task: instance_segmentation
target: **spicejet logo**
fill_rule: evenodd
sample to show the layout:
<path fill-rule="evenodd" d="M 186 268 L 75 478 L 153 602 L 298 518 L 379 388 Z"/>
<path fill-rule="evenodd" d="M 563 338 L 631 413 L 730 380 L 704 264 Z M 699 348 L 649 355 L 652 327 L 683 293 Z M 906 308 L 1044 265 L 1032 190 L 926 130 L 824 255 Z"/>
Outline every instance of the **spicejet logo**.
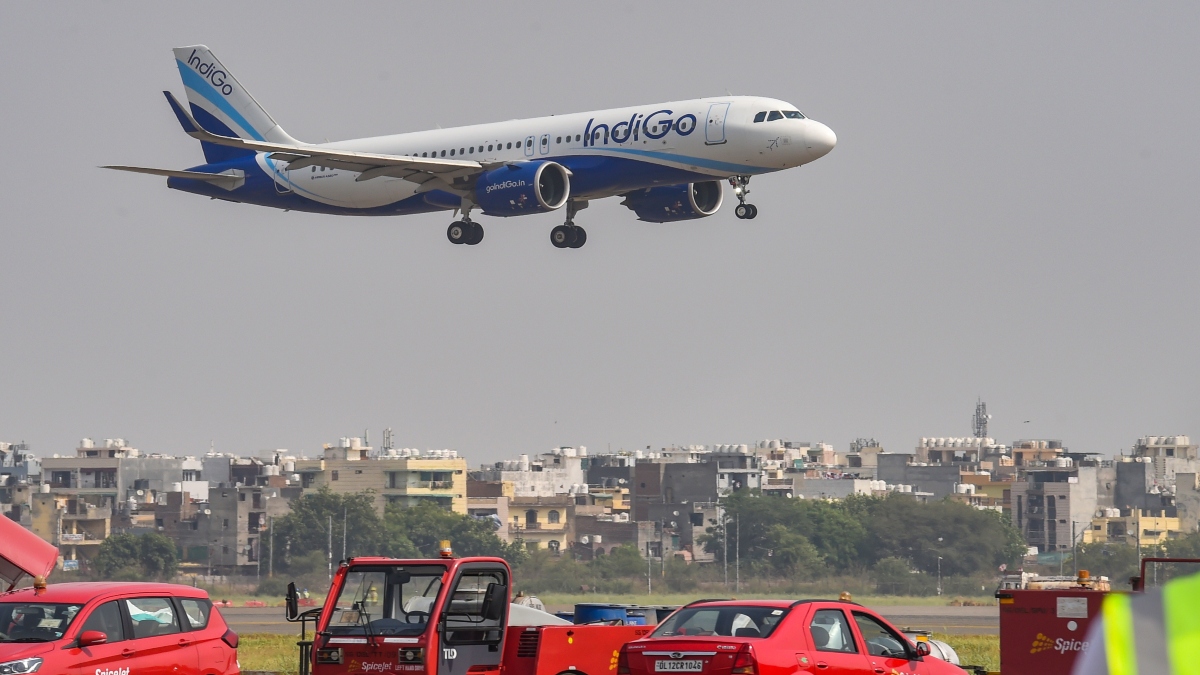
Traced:
<path fill-rule="evenodd" d="M 1039 632 L 1033 641 L 1030 653 L 1035 654 L 1052 649 L 1060 654 L 1065 654 L 1068 652 L 1080 652 L 1086 649 L 1089 644 L 1087 641 L 1059 638 L 1053 640 L 1049 637 Z"/>
<path fill-rule="evenodd" d="M 203 62 L 197 54 L 195 49 L 186 61 L 189 65 L 206 79 L 218 90 L 226 96 L 232 95 L 233 90 L 232 85 L 227 83 L 228 74 L 224 71 L 218 68 L 216 62 L 208 63 Z"/>
<path fill-rule="evenodd" d="M 130 675 L 130 668 L 126 668 L 104 669 L 95 669 L 95 675 Z"/>

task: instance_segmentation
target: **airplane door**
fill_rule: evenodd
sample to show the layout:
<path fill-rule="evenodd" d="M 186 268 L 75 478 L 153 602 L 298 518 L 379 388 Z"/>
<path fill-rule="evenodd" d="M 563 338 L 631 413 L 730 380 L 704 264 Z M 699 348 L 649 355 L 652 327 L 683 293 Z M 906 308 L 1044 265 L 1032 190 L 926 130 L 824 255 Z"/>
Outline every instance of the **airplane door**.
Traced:
<path fill-rule="evenodd" d="M 441 647 L 436 675 L 466 675 L 470 672 L 498 670 L 500 665 L 508 610 L 508 575 L 504 567 L 493 563 L 463 563 L 445 599 L 438 625 Z M 490 591 L 495 588 L 504 596 L 498 609 L 499 616 L 488 617 L 485 600 Z M 527 143 L 527 151 L 533 151 L 532 143 Z"/>
<path fill-rule="evenodd" d="M 706 125 L 706 144 L 711 145 L 722 144 L 726 142 L 725 133 L 725 122 L 730 103 L 725 102 L 723 103 L 714 103 L 710 105 Z"/>
<path fill-rule="evenodd" d="M 550 150 L 550 138 L 549 134 L 543 134 L 540 139 L 539 144 L 540 154 L 545 155 L 549 154 Z"/>
<path fill-rule="evenodd" d="M 528 136 L 525 142 L 525 155 L 528 157 L 533 157 L 535 153 L 534 144 L 536 140 L 534 136 Z"/>

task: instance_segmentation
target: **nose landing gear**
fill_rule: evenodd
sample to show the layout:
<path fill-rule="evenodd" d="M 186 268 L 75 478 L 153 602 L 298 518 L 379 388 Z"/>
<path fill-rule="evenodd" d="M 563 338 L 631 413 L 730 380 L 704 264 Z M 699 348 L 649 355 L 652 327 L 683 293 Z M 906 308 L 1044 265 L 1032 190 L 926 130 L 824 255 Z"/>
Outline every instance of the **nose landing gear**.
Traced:
<path fill-rule="evenodd" d="M 746 197 L 749 193 L 748 184 L 751 176 L 745 175 L 739 175 L 730 178 L 729 181 L 733 189 L 735 195 L 739 201 L 739 205 L 735 209 L 735 216 L 740 219 L 754 219 L 757 215 L 757 209 L 754 205 L 746 203 Z"/>
<path fill-rule="evenodd" d="M 565 223 L 552 229 L 550 236 L 552 244 L 557 248 L 581 248 L 586 242 L 588 236 L 585 229 L 574 224 L 573 219 L 577 212 L 588 207 L 588 201 L 577 203 L 573 200 L 568 200 L 566 207 L 566 218 Z"/>

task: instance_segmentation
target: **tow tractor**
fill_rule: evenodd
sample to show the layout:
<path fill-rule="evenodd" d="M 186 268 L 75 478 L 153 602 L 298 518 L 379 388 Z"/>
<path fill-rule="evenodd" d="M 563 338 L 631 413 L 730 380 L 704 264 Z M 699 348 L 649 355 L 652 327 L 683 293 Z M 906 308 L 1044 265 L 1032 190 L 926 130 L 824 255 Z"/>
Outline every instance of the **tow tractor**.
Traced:
<path fill-rule="evenodd" d="M 454 557 L 446 542 L 440 558 L 407 560 L 378 557 L 358 557 L 342 562 L 336 570 L 324 606 L 301 612 L 294 583 L 288 586 L 286 618 L 301 625 L 299 674 L 303 675 L 344 675 L 371 673 L 414 675 L 498 675 L 502 669 L 506 675 L 607 675 L 615 670 L 621 645 L 650 633 L 651 627 L 632 625 L 576 625 L 546 613 L 510 603 L 511 569 L 503 559 L 490 557 Z M 308 624 L 314 627 L 309 640 Z"/>

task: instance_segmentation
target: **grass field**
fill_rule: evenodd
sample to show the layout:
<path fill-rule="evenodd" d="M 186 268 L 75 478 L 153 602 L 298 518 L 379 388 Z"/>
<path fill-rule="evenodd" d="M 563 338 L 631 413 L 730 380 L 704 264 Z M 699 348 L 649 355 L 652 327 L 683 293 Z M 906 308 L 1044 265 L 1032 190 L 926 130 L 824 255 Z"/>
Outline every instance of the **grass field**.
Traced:
<path fill-rule="evenodd" d="M 248 634 L 241 636 L 238 651 L 242 671 L 268 671 L 296 675 L 298 659 L 297 635 Z M 952 635 L 935 633 L 934 638 L 950 644 L 957 652 L 963 664 L 984 666 L 991 671 L 999 671 L 999 640 L 998 636 L 974 635 Z"/>

